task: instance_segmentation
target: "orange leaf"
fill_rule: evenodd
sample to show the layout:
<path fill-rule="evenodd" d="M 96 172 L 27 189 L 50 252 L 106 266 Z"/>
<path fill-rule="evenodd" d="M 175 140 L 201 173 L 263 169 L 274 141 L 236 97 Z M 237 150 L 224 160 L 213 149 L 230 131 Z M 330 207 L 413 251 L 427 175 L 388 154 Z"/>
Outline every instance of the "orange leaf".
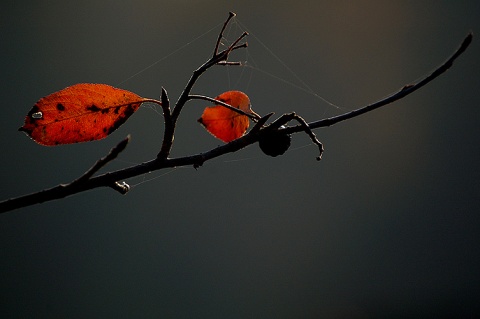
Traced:
<path fill-rule="evenodd" d="M 245 134 L 249 126 L 249 118 L 225 107 L 220 105 L 205 108 L 201 117 L 198 121 L 204 126 L 207 131 L 217 138 L 227 143 L 240 137 Z M 248 97 L 245 93 L 238 91 L 226 91 L 214 99 L 219 100 L 250 114 L 255 114 L 251 109 L 250 101 Z"/>
<path fill-rule="evenodd" d="M 25 132 L 35 141 L 40 144 L 49 146 L 63 144 L 68 144 L 102 139 L 114 131 L 128 119 L 139 107 L 144 99 L 134 93 L 104 84 L 76 84 L 42 98 L 36 103 L 26 116 L 25 123 L 19 130 Z"/>

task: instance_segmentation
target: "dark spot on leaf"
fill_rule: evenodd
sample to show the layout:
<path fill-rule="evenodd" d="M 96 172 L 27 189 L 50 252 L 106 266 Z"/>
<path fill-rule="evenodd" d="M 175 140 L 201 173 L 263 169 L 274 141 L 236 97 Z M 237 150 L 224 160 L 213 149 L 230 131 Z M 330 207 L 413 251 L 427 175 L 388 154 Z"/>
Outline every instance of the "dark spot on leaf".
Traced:
<path fill-rule="evenodd" d="M 105 108 L 101 110 L 102 115 L 103 114 L 105 114 L 109 113 L 110 109 L 109 108 Z"/>
<path fill-rule="evenodd" d="M 127 108 L 124 113 L 126 118 L 130 117 L 135 111 L 134 104 L 129 104 L 127 107 Z"/>
<path fill-rule="evenodd" d="M 112 126 L 108 128 L 108 133 L 106 134 L 110 134 L 114 131 L 126 121 L 135 111 L 135 104 L 129 104 L 126 108 L 122 116 L 121 116 L 114 122 Z M 118 107 L 115 110 L 116 112 L 119 107 Z"/>
<path fill-rule="evenodd" d="M 65 106 L 63 104 L 59 103 L 56 105 L 57 110 L 59 111 L 63 111 L 65 110 Z"/>
<path fill-rule="evenodd" d="M 89 111 L 96 112 L 101 111 L 101 109 L 97 106 L 92 104 L 92 105 L 87 107 L 86 109 Z"/>
<path fill-rule="evenodd" d="M 114 110 L 114 113 L 117 114 L 118 114 L 121 108 L 121 106 L 117 106 Z"/>

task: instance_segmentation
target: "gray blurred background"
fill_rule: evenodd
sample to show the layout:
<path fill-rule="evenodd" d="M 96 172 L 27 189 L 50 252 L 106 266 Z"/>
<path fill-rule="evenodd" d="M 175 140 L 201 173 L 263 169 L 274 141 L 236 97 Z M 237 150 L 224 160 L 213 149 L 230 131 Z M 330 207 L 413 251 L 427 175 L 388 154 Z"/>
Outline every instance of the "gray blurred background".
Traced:
<path fill-rule="evenodd" d="M 392 105 L 316 133 L 325 146 L 324 160 L 315 162 L 317 151 L 304 134 L 295 134 L 292 149 L 280 158 L 265 157 L 256 146 L 208 162 L 197 171 L 191 167 L 160 171 L 127 181 L 134 187 L 126 197 L 108 189 L 99 189 L 0 215 L 0 312 L 3 318 L 353 318 L 447 317 L 470 318 L 480 314 L 478 298 L 480 287 L 480 150 L 479 143 L 480 95 L 480 40 L 475 37 L 471 47 L 446 74 L 412 95 Z M 46 1 L 6 1 L 2 1 L 0 13 L 1 57 L 1 199 L 49 188 L 77 177 L 130 132 L 132 144 L 107 169 L 119 169 L 154 158 L 161 144 L 163 118 L 149 107 L 141 108 L 125 125 L 103 141 L 50 148 L 38 145 L 17 130 L 23 123 L 24 116 L 39 98 L 78 82 L 106 83 L 157 99 L 163 85 L 174 102 L 193 70 L 210 56 L 218 33 L 230 10 L 238 15 L 225 37 L 231 41 L 246 28 L 251 32 L 248 51 L 237 51 L 232 57 L 253 67 L 213 69 L 200 80 L 192 92 L 212 96 L 233 88 L 247 92 L 257 113 L 295 111 L 309 121 L 341 113 L 379 99 L 427 74 L 451 55 L 469 31 L 480 33 L 480 1 L 268 1 Z M 178 126 L 172 157 L 194 154 L 220 145 L 196 121 L 207 104 L 196 101 L 185 108 Z M 318 94 L 343 108 L 336 108 L 295 87 L 303 85 L 269 51 L 276 55 Z"/>

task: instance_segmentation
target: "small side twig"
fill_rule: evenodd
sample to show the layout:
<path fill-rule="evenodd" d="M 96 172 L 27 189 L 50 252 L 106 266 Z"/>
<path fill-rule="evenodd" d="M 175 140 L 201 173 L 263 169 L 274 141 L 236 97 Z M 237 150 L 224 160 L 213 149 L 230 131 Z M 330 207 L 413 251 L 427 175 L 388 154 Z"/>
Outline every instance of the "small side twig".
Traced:
<path fill-rule="evenodd" d="M 185 104 L 191 99 L 190 93 L 197 80 L 199 79 L 201 75 L 211 67 L 218 64 L 219 62 L 223 62 L 223 64 L 231 64 L 227 60 L 230 53 L 234 50 L 241 48 L 246 47 L 247 43 L 237 44 L 248 34 L 245 32 L 240 36 L 239 36 L 235 42 L 226 49 L 219 53 L 218 51 L 220 43 L 227 25 L 235 15 L 233 12 L 230 12 L 219 34 L 215 47 L 213 56 L 207 61 L 194 71 L 177 101 L 171 113 L 169 125 L 169 130 L 165 129 L 164 140 L 162 144 L 162 148 L 158 154 L 156 159 L 166 159 L 170 152 L 173 142 L 174 132 L 177 121 Z"/>
<path fill-rule="evenodd" d="M 110 150 L 110 151 L 105 157 L 101 158 L 89 169 L 81 176 L 68 184 L 64 185 L 66 187 L 76 187 L 92 177 L 98 171 L 107 164 L 116 158 L 127 146 L 131 138 L 129 134 L 128 136 Z"/>
<path fill-rule="evenodd" d="M 229 15 L 227 19 L 224 23 L 222 28 L 220 32 L 214 49 L 213 57 L 217 56 L 218 55 L 218 51 L 221 41 L 223 37 L 224 32 L 231 19 L 236 16 L 236 14 L 232 12 L 229 12 Z"/>
<path fill-rule="evenodd" d="M 283 115 L 267 127 L 267 129 L 270 128 L 278 130 L 280 128 L 284 125 L 293 120 L 296 120 L 300 125 L 303 131 L 309 136 L 313 143 L 317 145 L 319 149 L 319 156 L 315 157 L 319 161 L 321 160 L 324 149 L 323 144 L 318 140 L 316 136 L 313 132 L 310 127 L 303 118 L 295 113 L 289 113 Z"/>
<path fill-rule="evenodd" d="M 240 109 L 230 105 L 224 102 L 207 96 L 199 95 L 189 95 L 188 98 L 189 100 L 196 99 L 208 101 L 214 103 L 214 104 L 223 106 L 235 112 L 248 117 L 253 121 L 256 122 L 261 118 L 259 115 L 252 110 L 252 113 L 248 113 Z"/>
<path fill-rule="evenodd" d="M 245 31 L 242 35 L 237 38 L 229 47 L 220 53 L 219 52 L 218 56 L 222 56 L 223 55 L 227 56 L 233 51 L 241 48 L 245 48 L 249 46 L 248 45 L 247 43 L 238 44 L 244 37 L 248 36 L 248 32 Z"/>
<path fill-rule="evenodd" d="M 172 116 L 170 108 L 170 102 L 166 90 L 162 87 L 161 103 L 162 107 L 165 125 L 164 130 L 164 135 L 161 149 L 156 158 L 167 158 L 170 152 L 171 148 L 173 144 L 174 137 L 175 125 L 174 121 L 172 120 Z"/>
<path fill-rule="evenodd" d="M 174 108 L 172 112 L 172 119 L 174 126 L 186 102 L 188 101 L 190 93 L 194 85 L 201 75 L 212 66 L 216 65 L 220 62 L 227 63 L 228 55 L 233 51 L 237 49 L 246 47 L 248 45 L 246 43 L 238 44 L 248 33 L 244 32 L 236 41 L 226 49 L 219 53 L 218 49 L 226 27 L 230 21 L 235 15 L 233 12 L 230 12 L 218 37 L 215 47 L 214 53 L 212 57 L 197 69 L 193 73 L 191 77 L 187 83 Z"/>

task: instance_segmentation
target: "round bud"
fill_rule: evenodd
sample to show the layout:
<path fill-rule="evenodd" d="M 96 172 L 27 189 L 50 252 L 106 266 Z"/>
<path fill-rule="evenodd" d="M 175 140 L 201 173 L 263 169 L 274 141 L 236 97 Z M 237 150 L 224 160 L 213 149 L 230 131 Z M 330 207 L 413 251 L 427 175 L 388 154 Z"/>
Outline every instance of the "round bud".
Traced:
<path fill-rule="evenodd" d="M 259 142 L 259 146 L 262 151 L 267 155 L 274 157 L 284 154 L 289 148 L 291 144 L 291 135 L 287 134 L 276 131 L 266 132 L 260 137 Z"/>

